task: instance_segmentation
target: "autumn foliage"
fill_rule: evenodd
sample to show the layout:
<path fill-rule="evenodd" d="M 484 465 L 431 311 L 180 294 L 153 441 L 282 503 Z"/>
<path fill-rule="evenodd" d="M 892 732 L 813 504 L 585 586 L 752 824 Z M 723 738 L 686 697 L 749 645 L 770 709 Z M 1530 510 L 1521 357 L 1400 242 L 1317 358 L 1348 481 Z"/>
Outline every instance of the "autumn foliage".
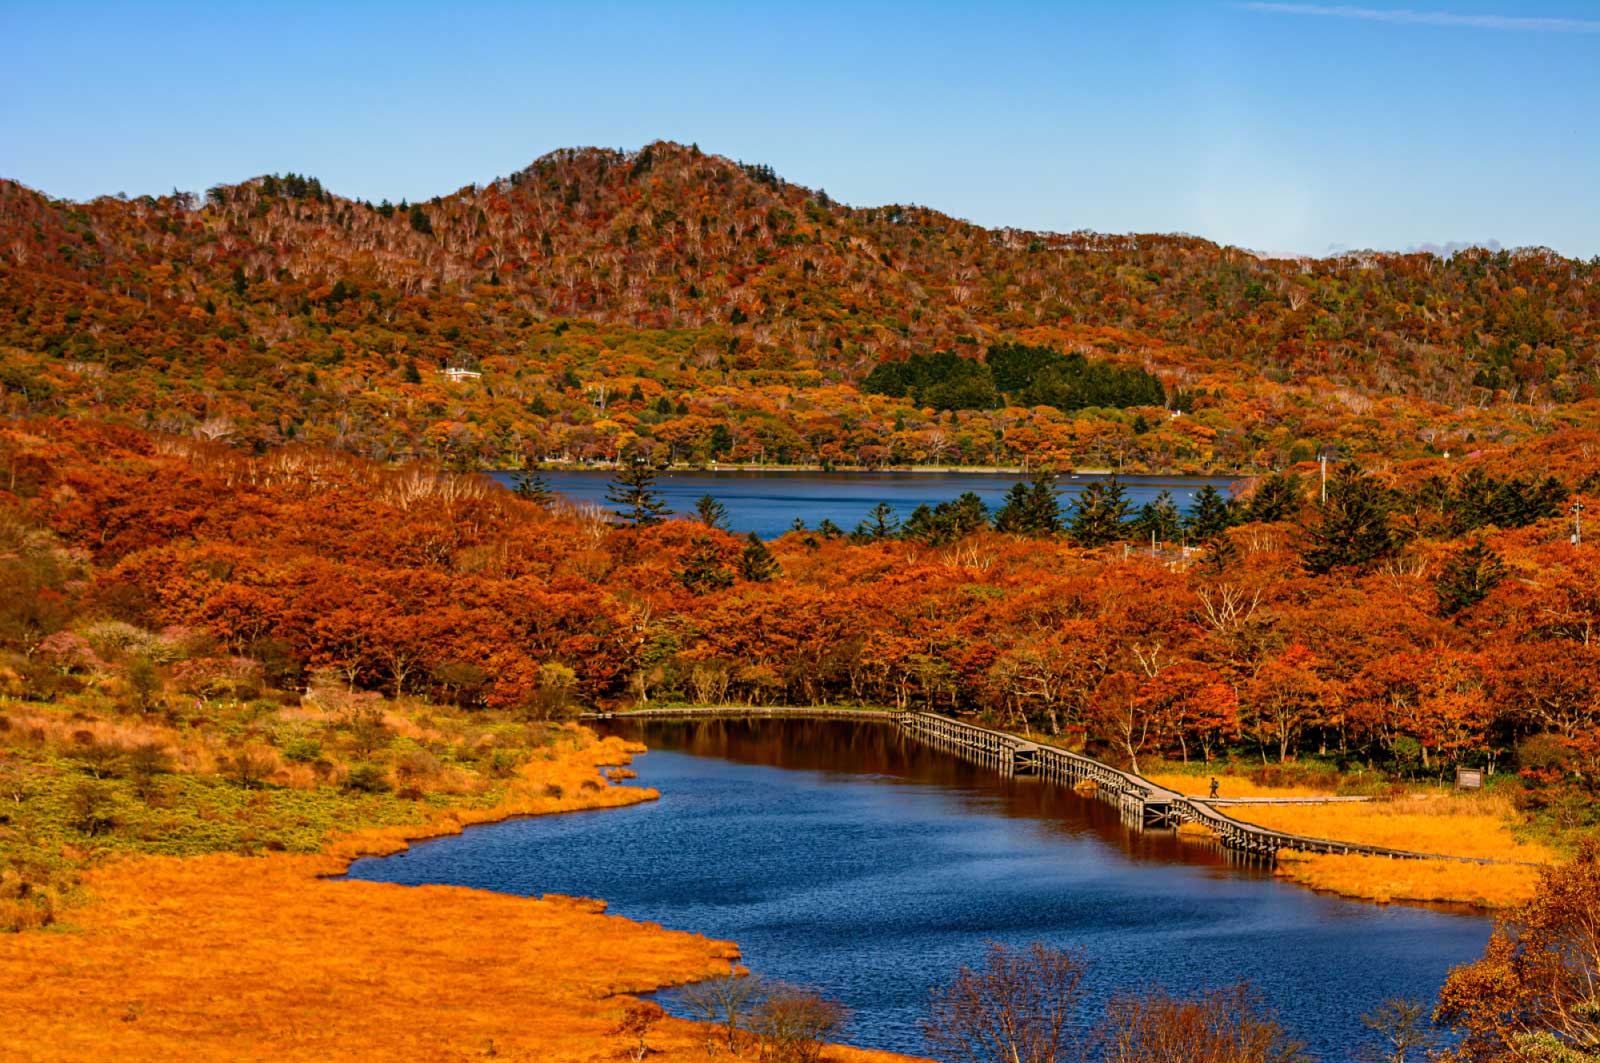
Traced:
<path fill-rule="evenodd" d="M 1478 528 L 1507 571 L 1470 607 L 1445 613 L 1437 593 L 1442 563 L 1461 549 L 1418 502 L 1415 533 L 1395 527 L 1387 557 L 1313 572 L 1303 564 L 1316 504 L 1275 522 L 1255 520 L 1219 533 L 1205 552 L 1184 558 L 980 530 L 939 546 L 908 539 L 829 540 L 795 533 L 769 545 L 776 568 L 749 575 L 740 538 L 687 520 L 621 529 L 600 515 L 526 503 L 482 480 L 414 466 L 394 471 L 324 452 L 284 449 L 256 457 L 192 442 L 57 420 L 7 430 L 0 449 L 12 486 L 8 528 L 5 683 L 44 698 L 89 687 L 115 696 L 129 712 L 180 711 L 173 698 L 338 687 L 558 719 L 580 705 L 715 700 L 809 704 L 847 701 L 968 713 L 1135 762 L 1141 757 L 1201 762 L 1227 750 L 1282 764 L 1310 754 L 1335 765 L 1438 778 L 1458 764 L 1519 770 L 1529 806 L 1557 827 L 1581 828 L 1600 764 L 1600 655 L 1590 634 L 1600 614 L 1594 545 L 1573 546 L 1564 513 L 1508 529 Z"/>
<path fill-rule="evenodd" d="M 1501 1063 L 1592 1059 L 1600 1043 L 1600 848 L 1591 840 L 1570 863 L 1548 870 L 1535 897 L 1500 924 L 1479 961 L 1453 970 L 1442 991 L 1435 1019 L 1453 1027 L 1462 1037 L 1451 1058 L 1484 1063 Z"/>
<path fill-rule="evenodd" d="M 954 464 L 1046 463 L 1160 470 L 1263 469 L 1310 459 L 1322 451 L 1389 457 L 1461 454 L 1596 421 L 1598 266 L 1536 249 L 1274 260 L 1191 237 L 989 230 L 917 206 L 849 207 L 757 167 L 661 141 L 632 152 L 592 149 L 553 151 L 519 172 L 410 205 L 351 201 L 301 174 L 259 176 L 193 194 L 69 203 L 0 181 L 0 398 L 11 412 L 86 413 L 255 448 L 299 441 L 384 458 L 418 454 L 460 464 L 516 465 L 525 459 Z M 970 367 L 978 388 L 876 386 L 915 358 Z M 1016 349 L 1040 349 L 1048 373 L 1017 373 Z"/>

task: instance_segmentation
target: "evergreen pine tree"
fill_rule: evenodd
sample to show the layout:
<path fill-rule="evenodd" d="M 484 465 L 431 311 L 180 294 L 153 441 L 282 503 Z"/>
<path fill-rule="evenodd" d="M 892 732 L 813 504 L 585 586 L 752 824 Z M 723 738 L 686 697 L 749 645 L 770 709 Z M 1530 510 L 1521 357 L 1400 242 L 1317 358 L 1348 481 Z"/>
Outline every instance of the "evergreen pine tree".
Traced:
<path fill-rule="evenodd" d="M 934 509 L 923 502 L 916 507 L 901 529 L 902 537 L 935 545 L 943 541 L 945 530 L 942 522 L 935 513 Z"/>
<path fill-rule="evenodd" d="M 978 495 L 972 492 L 965 492 L 955 500 L 942 502 L 932 507 L 921 503 L 901 528 L 901 537 L 934 545 L 940 545 L 959 540 L 987 526 L 989 522 L 988 508 Z"/>
<path fill-rule="evenodd" d="M 1211 541 L 1234 523 L 1235 513 L 1223 495 L 1214 486 L 1206 484 L 1195 496 L 1192 508 L 1184 523 L 1188 534 L 1195 540 L 1203 543 Z"/>
<path fill-rule="evenodd" d="M 1454 616 L 1483 600 L 1504 578 L 1505 568 L 1499 556 L 1479 538 L 1475 543 L 1462 551 L 1445 565 L 1435 584 L 1441 615 Z"/>
<path fill-rule="evenodd" d="M 819 522 L 817 530 L 822 535 L 824 539 L 831 540 L 841 538 L 844 534 L 843 530 L 834 522 L 830 519 L 825 517 Z"/>
<path fill-rule="evenodd" d="M 754 531 L 748 535 L 740 560 L 740 575 L 744 580 L 754 582 L 768 582 L 780 573 L 780 567 L 768 548 Z"/>
<path fill-rule="evenodd" d="M 544 475 L 537 470 L 523 469 L 512 473 L 511 480 L 513 493 L 520 498 L 545 508 L 549 507 L 555 499 L 555 494 Z"/>
<path fill-rule="evenodd" d="M 1126 532 L 1124 524 L 1130 509 L 1124 487 L 1113 477 L 1108 480 L 1092 482 L 1085 487 L 1074 500 L 1068 531 L 1073 540 L 1081 546 L 1092 548 L 1107 545 L 1123 538 Z"/>
<path fill-rule="evenodd" d="M 1171 542 L 1177 538 L 1181 523 L 1181 516 L 1169 490 L 1162 490 L 1155 499 L 1142 506 L 1132 522 L 1131 528 L 1141 543 L 1156 542 Z"/>
<path fill-rule="evenodd" d="M 1017 483 L 1009 490 L 995 519 L 995 528 L 999 531 L 1033 536 L 1053 535 L 1061 531 L 1061 508 L 1059 504 L 1054 473 L 1041 473 L 1030 483 Z"/>
<path fill-rule="evenodd" d="M 891 506 L 886 502 L 880 502 L 868 513 L 867 518 L 858 524 L 855 535 L 863 539 L 884 539 L 894 537 L 899 529 L 900 523 Z"/>
<path fill-rule="evenodd" d="M 1055 474 L 1047 472 L 1037 476 L 1028 490 L 1027 518 L 1031 534 L 1052 536 L 1062 531 L 1061 508 L 1059 502 Z"/>
<path fill-rule="evenodd" d="M 1028 485 L 1019 481 L 1009 489 L 995 518 L 995 527 L 997 531 L 1013 534 L 1026 534 L 1028 530 L 1026 523 L 1030 493 Z"/>
<path fill-rule="evenodd" d="M 1329 482 L 1327 503 L 1322 507 L 1321 519 L 1308 530 L 1306 546 L 1302 551 L 1302 564 L 1310 572 L 1323 575 L 1341 567 L 1363 571 L 1392 554 L 1396 545 L 1389 523 L 1389 500 L 1387 492 L 1375 479 L 1365 475 L 1352 462 L 1341 465 Z"/>
<path fill-rule="evenodd" d="M 704 495 L 695 504 L 695 511 L 701 523 L 708 527 L 724 531 L 728 530 L 726 509 L 722 504 L 710 495 Z"/>
<path fill-rule="evenodd" d="M 423 382 L 419 371 L 414 360 L 408 358 L 402 376 L 403 382 L 408 384 L 419 385 Z"/>
<path fill-rule="evenodd" d="M 1238 559 L 1239 551 L 1232 538 L 1226 531 L 1221 531 L 1211 538 L 1201 564 L 1202 571 L 1214 575 L 1224 572 L 1233 566 Z"/>
<path fill-rule="evenodd" d="M 1260 482 L 1245 509 L 1245 521 L 1271 523 L 1292 520 L 1299 514 L 1303 504 L 1302 487 L 1298 475 L 1287 473 L 1278 473 L 1270 476 Z"/>
<path fill-rule="evenodd" d="M 654 490 L 656 475 L 654 470 L 642 460 L 621 465 L 608 489 L 606 499 L 619 508 L 622 522 L 635 529 L 652 526 L 662 522 L 667 508 L 660 494 Z"/>
<path fill-rule="evenodd" d="M 955 539 L 963 538 L 988 526 L 989 522 L 988 507 L 976 493 L 969 491 L 959 496 L 954 502 L 941 504 L 938 508 L 942 512 L 947 504 L 949 506 L 950 538 Z"/>
<path fill-rule="evenodd" d="M 694 594 L 704 594 L 731 586 L 734 581 L 734 574 L 724 566 L 721 556 L 714 543 L 708 538 L 699 537 L 693 540 L 691 552 L 686 557 L 684 567 L 675 572 L 675 578 Z"/>

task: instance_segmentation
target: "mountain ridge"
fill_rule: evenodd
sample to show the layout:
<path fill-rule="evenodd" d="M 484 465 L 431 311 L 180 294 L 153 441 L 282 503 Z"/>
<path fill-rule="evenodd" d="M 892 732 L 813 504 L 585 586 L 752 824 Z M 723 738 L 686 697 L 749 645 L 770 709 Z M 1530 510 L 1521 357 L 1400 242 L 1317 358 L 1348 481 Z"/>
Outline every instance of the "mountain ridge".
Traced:
<path fill-rule="evenodd" d="M 1267 248 L 1230 243 L 1184 230 L 1124 232 L 1087 227 L 1065 230 L 1014 225 L 988 226 L 929 204 L 906 200 L 874 205 L 854 204 L 828 196 L 824 189 L 811 190 L 826 201 L 854 210 L 926 210 L 957 223 L 995 231 L 1012 231 L 1044 237 L 1146 237 L 1204 241 L 1220 251 L 1239 251 L 1270 262 L 1325 261 L 1381 255 L 1428 255 L 1444 260 L 1461 253 L 1500 251 L 1559 254 L 1544 245 L 1513 245 L 1505 248 L 1498 239 L 1429 241 L 1400 247 L 1357 247 L 1336 241 L 1321 252 Z M 702 152 L 697 142 L 686 144 L 660 138 L 636 149 L 594 145 L 553 148 L 511 174 L 531 173 L 541 165 L 588 154 L 613 156 L 630 163 L 646 150 L 674 151 L 700 155 L 739 167 L 771 169 L 761 164 L 750 164 L 731 156 Z M 74 207 L 98 203 L 171 198 L 167 195 L 103 193 L 84 199 L 56 196 L 21 179 L 0 177 L 0 184 L 9 184 L 59 205 Z M 216 181 L 208 188 L 227 189 L 259 185 L 268 178 L 283 179 L 284 173 L 259 173 L 233 181 Z M 462 186 L 451 192 L 441 192 L 417 202 L 430 202 L 508 180 L 509 175 Z M 344 195 L 330 190 L 330 194 L 347 202 L 372 205 L 370 196 Z M 173 189 L 171 195 L 188 195 L 200 202 L 202 191 Z M 807 185 L 778 178 L 783 185 L 809 189 Z"/>
<path fill-rule="evenodd" d="M 188 431 L 222 417 L 258 446 L 306 436 L 382 457 L 410 453 L 494 462 L 533 457 L 785 458 L 830 463 L 1037 461 L 1178 469 L 1280 465 L 1324 449 L 1407 457 L 1532 434 L 1556 421 L 1583 422 L 1600 387 L 1600 266 L 1537 249 L 1426 254 L 1353 253 L 1336 260 L 1271 260 L 1193 236 L 987 229 L 920 206 L 850 207 L 754 165 L 659 140 L 636 151 L 561 148 L 506 176 L 413 204 L 372 204 L 333 195 L 313 178 L 272 174 L 190 195 L 65 203 L 11 182 L 0 183 L 0 342 L 11 349 L 10 401 L 38 413 L 37 392 L 49 391 L 57 409 L 119 411 L 148 426 Z M 1138 411 L 1023 405 L 1001 393 L 984 409 L 929 409 L 914 395 L 866 395 L 861 388 L 877 364 L 942 350 L 980 361 L 995 343 L 1024 343 L 1158 375 L 1168 395 L 1161 408 Z M 408 395 L 428 372 L 454 367 L 488 374 L 466 391 Z M 382 416 L 320 385 L 330 372 L 346 388 L 381 395 Z M 1174 412 L 1201 419 L 1205 432 L 1170 424 Z M 65 368 L 88 367 L 90 387 Z"/>

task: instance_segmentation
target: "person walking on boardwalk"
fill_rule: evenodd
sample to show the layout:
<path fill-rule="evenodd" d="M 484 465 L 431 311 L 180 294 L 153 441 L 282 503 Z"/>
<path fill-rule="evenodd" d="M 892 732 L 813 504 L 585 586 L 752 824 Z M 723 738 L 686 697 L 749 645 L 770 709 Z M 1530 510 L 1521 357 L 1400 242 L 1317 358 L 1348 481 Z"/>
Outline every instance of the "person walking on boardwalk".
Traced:
<path fill-rule="evenodd" d="M 1210 781 L 1210 787 L 1209 798 L 1214 799 L 1218 797 L 1219 793 L 1219 782 L 1216 777 L 1212 777 Z"/>

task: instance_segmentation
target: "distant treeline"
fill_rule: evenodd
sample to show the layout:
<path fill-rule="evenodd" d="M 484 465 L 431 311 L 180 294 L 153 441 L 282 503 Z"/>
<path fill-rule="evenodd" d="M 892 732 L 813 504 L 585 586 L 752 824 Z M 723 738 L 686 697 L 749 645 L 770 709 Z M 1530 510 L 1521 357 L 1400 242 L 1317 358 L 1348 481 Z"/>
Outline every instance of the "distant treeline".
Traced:
<path fill-rule="evenodd" d="M 1315 485 L 1291 471 L 1265 477 L 1245 496 L 1228 498 L 1209 483 L 1197 491 L 1186 514 L 1168 490 L 1141 506 L 1134 506 L 1117 477 L 1088 483 L 1063 506 L 1056 477 L 1051 472 L 1014 485 L 994 512 L 972 491 L 933 506 L 922 504 L 903 522 L 886 502 L 876 506 L 848 537 L 858 542 L 896 537 L 941 546 L 987 528 L 1032 537 L 1064 537 L 1078 546 L 1093 548 L 1124 541 L 1172 543 L 1183 541 L 1232 552 L 1220 534 L 1240 524 L 1298 522 L 1308 507 L 1323 509 L 1322 519 L 1314 522 L 1311 540 L 1325 539 L 1322 549 L 1309 549 L 1306 564 L 1319 572 L 1342 566 L 1361 567 L 1391 555 L 1414 536 L 1457 537 L 1490 528 L 1517 528 L 1560 515 L 1572 490 L 1554 476 L 1535 481 L 1516 476 L 1501 478 L 1474 468 L 1454 480 L 1433 476 L 1410 489 L 1385 488 L 1354 464 L 1341 464 L 1329 480 L 1326 506 L 1314 503 Z M 846 537 L 846 531 L 825 518 L 815 530 L 825 539 Z M 1588 490 L 1600 485 L 1600 477 L 1592 477 L 1581 486 Z M 797 520 L 792 530 L 807 532 L 806 524 Z"/>
<path fill-rule="evenodd" d="M 1077 353 L 1062 353 L 1047 347 L 1010 343 L 991 346 L 982 362 L 947 350 L 912 356 L 903 361 L 879 363 L 861 384 L 864 392 L 910 398 L 921 407 L 943 410 L 991 409 L 1006 405 L 1054 407 L 1063 410 L 1165 405 L 1166 395 L 1161 381 L 1147 370 L 1088 359 Z"/>

